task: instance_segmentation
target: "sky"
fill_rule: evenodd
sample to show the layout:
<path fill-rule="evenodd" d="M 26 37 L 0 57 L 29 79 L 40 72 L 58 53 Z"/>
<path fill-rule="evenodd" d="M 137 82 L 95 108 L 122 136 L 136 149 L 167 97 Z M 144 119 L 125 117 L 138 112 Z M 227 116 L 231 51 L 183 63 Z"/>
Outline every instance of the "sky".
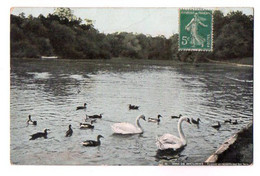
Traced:
<path fill-rule="evenodd" d="M 90 19 L 94 21 L 94 25 L 96 29 L 103 33 L 125 32 L 142 33 L 146 35 L 156 36 L 160 35 L 164 35 L 168 38 L 173 34 L 178 32 L 178 8 L 71 8 L 73 11 L 75 16 L 79 17 L 82 19 Z M 24 11 L 26 17 L 31 14 L 36 17 L 40 14 L 46 16 L 50 13 L 54 12 L 55 8 L 42 8 L 16 8 L 12 9 L 11 14 L 18 15 Z M 210 8 L 213 10 L 221 10 L 225 14 L 231 11 L 235 11 L 239 10 L 248 15 L 253 15 L 253 8 Z"/>

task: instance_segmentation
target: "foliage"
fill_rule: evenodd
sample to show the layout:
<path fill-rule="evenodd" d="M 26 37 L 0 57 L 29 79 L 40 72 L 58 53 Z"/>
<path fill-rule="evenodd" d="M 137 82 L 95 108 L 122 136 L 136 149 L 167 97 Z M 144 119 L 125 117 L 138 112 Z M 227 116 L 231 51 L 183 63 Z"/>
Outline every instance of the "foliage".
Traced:
<path fill-rule="evenodd" d="M 214 52 L 178 52 L 178 34 L 174 34 L 168 39 L 163 36 L 158 36 L 154 37 L 147 35 L 123 32 L 119 33 L 107 34 L 100 33 L 94 26 L 94 22 L 89 19 L 84 19 L 84 22 L 79 18 L 74 15 L 72 10 L 68 8 L 56 8 L 54 13 L 47 16 L 39 15 L 37 18 L 30 15 L 26 18 L 23 12 L 19 16 L 11 15 L 11 57 L 38 57 L 42 55 L 50 56 L 51 55 L 57 55 L 62 58 L 79 59 L 108 59 L 112 57 L 126 57 L 140 59 L 161 59 L 176 60 L 186 62 L 204 62 L 207 58 L 214 59 L 229 59 L 241 57 L 249 57 L 253 55 L 253 16 L 248 16 L 239 11 L 229 13 L 225 17 L 221 11 L 214 11 Z"/>

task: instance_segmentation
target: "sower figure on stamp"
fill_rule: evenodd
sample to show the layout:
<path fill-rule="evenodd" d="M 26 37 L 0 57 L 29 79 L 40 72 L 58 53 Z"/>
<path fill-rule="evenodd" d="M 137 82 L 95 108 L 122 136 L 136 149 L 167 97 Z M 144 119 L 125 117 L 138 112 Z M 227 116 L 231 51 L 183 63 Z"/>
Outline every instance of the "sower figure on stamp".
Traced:
<path fill-rule="evenodd" d="M 193 46 L 194 48 L 197 45 L 201 45 L 199 46 L 204 47 L 204 44 L 206 40 L 201 36 L 199 35 L 198 30 L 198 26 L 200 25 L 204 27 L 208 27 L 208 25 L 202 23 L 201 21 L 204 21 L 205 19 L 201 17 L 200 18 L 196 12 L 194 15 L 194 18 L 185 26 L 185 30 L 190 31 L 191 37 L 191 43 Z"/>

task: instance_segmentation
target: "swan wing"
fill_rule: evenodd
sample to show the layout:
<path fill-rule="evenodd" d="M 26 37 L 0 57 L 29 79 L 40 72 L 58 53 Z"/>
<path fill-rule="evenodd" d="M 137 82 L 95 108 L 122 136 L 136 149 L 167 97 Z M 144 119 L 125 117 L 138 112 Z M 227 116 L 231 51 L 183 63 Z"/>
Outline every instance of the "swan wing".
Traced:
<path fill-rule="evenodd" d="M 112 125 L 111 126 L 113 132 L 117 134 L 130 134 L 141 133 L 141 130 L 132 124 L 123 122 L 124 123 L 116 123 Z"/>
<path fill-rule="evenodd" d="M 162 143 L 174 143 L 172 144 L 177 143 L 182 143 L 181 139 L 178 137 L 171 134 L 165 134 L 158 138 L 158 140 Z"/>
<path fill-rule="evenodd" d="M 181 148 L 182 147 L 184 146 L 180 143 L 170 144 L 172 143 L 161 143 L 157 141 L 156 144 L 158 149 L 163 150 L 170 149 L 177 150 Z"/>
<path fill-rule="evenodd" d="M 183 145 L 183 144 L 180 138 L 177 137 L 171 134 L 164 134 L 164 135 L 158 138 L 157 139 L 156 144 L 158 149 L 162 150 L 171 149 L 177 150 L 178 149 L 182 147 Z"/>

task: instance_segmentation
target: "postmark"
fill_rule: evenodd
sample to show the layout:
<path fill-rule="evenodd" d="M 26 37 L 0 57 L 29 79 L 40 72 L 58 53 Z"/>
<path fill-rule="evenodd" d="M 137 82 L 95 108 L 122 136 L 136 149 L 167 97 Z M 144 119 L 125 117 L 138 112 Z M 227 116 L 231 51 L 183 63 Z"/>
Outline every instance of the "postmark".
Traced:
<path fill-rule="evenodd" d="M 179 9 L 179 51 L 213 51 L 213 21 L 212 10 L 194 9 Z"/>

